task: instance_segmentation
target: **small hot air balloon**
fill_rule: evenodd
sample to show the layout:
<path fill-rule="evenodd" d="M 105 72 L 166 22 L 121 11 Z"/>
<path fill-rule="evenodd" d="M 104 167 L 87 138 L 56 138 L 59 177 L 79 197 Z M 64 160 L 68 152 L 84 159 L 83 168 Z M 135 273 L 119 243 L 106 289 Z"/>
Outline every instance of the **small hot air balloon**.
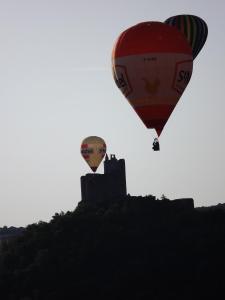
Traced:
<path fill-rule="evenodd" d="M 97 136 L 89 136 L 82 141 L 81 148 L 81 154 L 92 170 L 95 173 L 99 165 L 104 157 L 106 153 L 106 146 L 105 141 L 101 138 Z"/>
<path fill-rule="evenodd" d="M 192 48 L 193 55 L 193 59 L 195 59 L 198 54 L 201 50 L 204 45 L 208 35 L 208 29 L 207 25 L 204 20 L 197 16 L 191 15 L 178 15 L 168 18 L 165 22 L 165 23 L 175 27 L 183 33 L 187 39 Z"/>
<path fill-rule="evenodd" d="M 191 76 L 193 63 L 192 50 L 187 40 L 182 33 L 173 27 L 161 22 L 144 22 L 127 29 L 120 35 L 114 47 L 112 55 L 112 70 L 114 79 L 117 85 L 132 106 L 147 128 L 154 128 L 159 136 L 187 85 Z"/>

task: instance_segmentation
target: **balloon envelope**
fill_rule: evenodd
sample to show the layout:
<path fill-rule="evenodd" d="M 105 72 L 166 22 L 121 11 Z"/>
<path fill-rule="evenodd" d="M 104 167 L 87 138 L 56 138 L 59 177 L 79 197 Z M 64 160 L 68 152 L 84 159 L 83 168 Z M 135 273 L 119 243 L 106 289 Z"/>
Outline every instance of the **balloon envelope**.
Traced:
<path fill-rule="evenodd" d="M 106 151 L 106 146 L 105 142 L 102 138 L 95 136 L 89 136 L 82 141 L 81 148 L 81 154 L 92 170 L 92 171 L 96 172 L 97 169 L 102 160 L 105 155 Z"/>
<path fill-rule="evenodd" d="M 193 55 L 193 59 L 195 59 L 198 54 L 201 50 L 204 45 L 208 35 L 208 29 L 207 25 L 204 20 L 197 16 L 191 15 L 179 15 L 168 18 L 165 22 L 165 23 L 175 27 L 184 34 L 192 48 Z"/>
<path fill-rule="evenodd" d="M 167 121 L 188 83 L 192 73 L 192 67 L 193 63 L 192 50 L 189 44 L 183 34 L 173 27 L 161 22 L 144 22 L 129 28 L 120 35 L 114 47 L 112 55 L 112 70 L 114 79 L 117 85 L 132 106 L 147 128 L 155 128 L 159 137 Z"/>

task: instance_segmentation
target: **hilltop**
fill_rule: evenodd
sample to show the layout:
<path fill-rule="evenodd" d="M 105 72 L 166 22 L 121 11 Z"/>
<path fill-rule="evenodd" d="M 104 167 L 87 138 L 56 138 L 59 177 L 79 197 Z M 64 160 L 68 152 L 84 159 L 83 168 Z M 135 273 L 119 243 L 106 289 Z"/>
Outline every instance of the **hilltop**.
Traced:
<path fill-rule="evenodd" d="M 180 199 L 172 201 L 164 197 L 161 201 L 150 195 L 145 197 L 137 197 L 127 196 L 113 200 L 109 199 L 99 202 L 89 202 L 81 201 L 73 212 L 55 214 L 49 223 L 43 222 L 29 225 L 24 231 L 23 235 L 14 240 L 3 243 L 0 258 L 0 286 L 1 294 L 4 300 L 37 299 L 43 300 L 70 299 L 95 299 L 114 300 L 127 299 L 131 300 L 158 299 L 180 299 L 184 300 L 209 298 L 214 299 L 219 299 L 219 294 L 224 292 L 223 276 L 225 268 L 225 215 L 224 204 L 205 209 L 194 208 L 193 199 Z"/>

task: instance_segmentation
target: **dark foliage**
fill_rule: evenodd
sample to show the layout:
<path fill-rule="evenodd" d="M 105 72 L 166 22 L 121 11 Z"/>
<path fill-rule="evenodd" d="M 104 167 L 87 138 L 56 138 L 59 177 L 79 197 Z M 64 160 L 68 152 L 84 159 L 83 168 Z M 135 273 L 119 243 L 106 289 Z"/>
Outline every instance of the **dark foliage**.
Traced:
<path fill-rule="evenodd" d="M 154 196 L 138 197 L 129 196 L 115 201 L 89 204 L 80 202 L 74 212 L 55 214 L 50 223 L 40 222 L 36 224 L 29 225 L 21 236 L 16 239 L 2 245 L 0 260 L 0 283 L 1 299 L 8 300 L 44 300 L 71 299 L 82 300 L 90 299 L 109 300 L 132 299 L 139 300 L 150 299 L 154 300 L 177 299 L 220 299 L 220 294 L 225 295 L 224 275 L 225 269 L 225 212 L 223 206 L 205 210 L 184 207 L 177 201 L 170 201 L 164 197 L 160 200 L 156 200 Z"/>

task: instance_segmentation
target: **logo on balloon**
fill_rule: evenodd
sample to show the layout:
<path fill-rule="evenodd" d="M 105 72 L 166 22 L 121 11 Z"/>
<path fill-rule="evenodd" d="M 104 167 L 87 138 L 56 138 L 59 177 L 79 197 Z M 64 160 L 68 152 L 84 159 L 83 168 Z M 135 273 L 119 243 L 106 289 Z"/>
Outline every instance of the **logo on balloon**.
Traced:
<path fill-rule="evenodd" d="M 142 79 L 145 83 L 145 89 L 148 94 L 154 94 L 158 92 L 158 88 L 160 84 L 160 80 L 157 78 L 155 78 L 155 80 L 151 82 L 151 81 L 146 78 L 142 78 Z"/>
<path fill-rule="evenodd" d="M 186 87 L 191 77 L 192 71 L 192 61 L 190 60 L 186 60 L 188 61 L 178 62 L 176 65 L 175 70 L 175 74 L 173 82 L 173 88 L 180 94 L 182 94 Z"/>

